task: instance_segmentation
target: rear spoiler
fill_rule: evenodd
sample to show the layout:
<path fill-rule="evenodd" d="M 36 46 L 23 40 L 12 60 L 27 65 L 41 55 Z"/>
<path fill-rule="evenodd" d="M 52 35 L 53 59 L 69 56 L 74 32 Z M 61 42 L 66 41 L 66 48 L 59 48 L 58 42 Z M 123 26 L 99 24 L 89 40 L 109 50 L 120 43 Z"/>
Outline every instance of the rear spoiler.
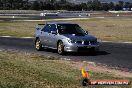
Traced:
<path fill-rule="evenodd" d="M 36 26 L 36 30 L 38 30 L 42 29 L 45 25 L 46 24 L 39 24 Z"/>

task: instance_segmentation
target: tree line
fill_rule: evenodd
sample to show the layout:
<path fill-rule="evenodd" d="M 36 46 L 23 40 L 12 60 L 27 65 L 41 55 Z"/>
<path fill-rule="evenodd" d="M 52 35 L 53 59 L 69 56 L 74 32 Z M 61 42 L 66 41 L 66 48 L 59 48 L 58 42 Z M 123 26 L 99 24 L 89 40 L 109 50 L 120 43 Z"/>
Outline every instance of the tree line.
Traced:
<path fill-rule="evenodd" d="M 89 1 L 86 3 L 75 4 L 73 3 L 68 2 L 65 0 L 50 0 L 42 1 L 40 0 L 32 2 L 28 0 L 0 0 L 0 10 L 67 10 L 72 11 L 70 10 L 75 11 L 73 10 L 79 11 L 83 11 L 81 10 L 88 11 L 103 11 L 114 10 L 118 11 L 123 9 L 124 8 L 132 8 L 132 3 L 128 2 L 118 1 L 120 2 L 114 3 L 113 2 L 107 3 L 101 3 L 101 2 L 97 0 L 93 0 Z"/>

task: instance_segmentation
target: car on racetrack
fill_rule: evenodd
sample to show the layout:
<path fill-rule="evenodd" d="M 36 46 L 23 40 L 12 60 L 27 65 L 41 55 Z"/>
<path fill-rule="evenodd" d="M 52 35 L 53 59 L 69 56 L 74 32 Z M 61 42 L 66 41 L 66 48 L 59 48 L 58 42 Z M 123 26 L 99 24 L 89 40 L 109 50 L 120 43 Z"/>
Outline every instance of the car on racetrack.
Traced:
<path fill-rule="evenodd" d="M 59 22 L 49 22 L 45 24 L 38 24 L 36 28 L 35 37 L 35 47 L 38 51 L 44 49 L 42 48 L 47 48 L 56 49 L 59 55 L 60 54 L 64 54 L 64 52 L 86 52 L 90 51 L 95 52 L 99 50 L 99 43 L 97 42 L 97 38 L 91 35 L 86 31 L 81 28 L 78 24 L 71 23 Z"/>

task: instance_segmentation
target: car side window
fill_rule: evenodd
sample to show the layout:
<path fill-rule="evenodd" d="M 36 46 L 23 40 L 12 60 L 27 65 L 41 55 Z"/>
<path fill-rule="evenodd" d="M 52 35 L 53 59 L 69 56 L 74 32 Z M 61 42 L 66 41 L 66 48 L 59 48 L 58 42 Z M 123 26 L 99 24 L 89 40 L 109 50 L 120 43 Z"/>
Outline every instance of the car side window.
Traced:
<path fill-rule="evenodd" d="M 56 26 L 57 25 L 53 24 L 51 26 L 50 32 L 53 31 L 57 31 Z"/>
<path fill-rule="evenodd" d="M 47 32 L 49 33 L 51 28 L 51 26 L 52 25 L 48 24 L 42 29 L 42 31 Z"/>

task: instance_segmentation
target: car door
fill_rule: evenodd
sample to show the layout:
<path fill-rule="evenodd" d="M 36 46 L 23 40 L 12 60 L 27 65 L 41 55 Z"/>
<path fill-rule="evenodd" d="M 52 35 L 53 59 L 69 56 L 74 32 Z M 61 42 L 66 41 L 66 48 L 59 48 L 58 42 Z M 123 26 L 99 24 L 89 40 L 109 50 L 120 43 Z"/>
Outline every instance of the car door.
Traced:
<path fill-rule="evenodd" d="M 40 39 L 44 47 L 45 45 L 47 47 L 49 44 L 49 35 L 51 26 L 52 25 L 48 24 L 41 30 L 41 34 Z"/>
<path fill-rule="evenodd" d="M 49 36 L 50 34 L 49 39 L 49 46 L 53 48 L 56 48 L 57 38 L 57 29 L 55 24 L 52 24 L 50 29 L 50 33 Z"/>

